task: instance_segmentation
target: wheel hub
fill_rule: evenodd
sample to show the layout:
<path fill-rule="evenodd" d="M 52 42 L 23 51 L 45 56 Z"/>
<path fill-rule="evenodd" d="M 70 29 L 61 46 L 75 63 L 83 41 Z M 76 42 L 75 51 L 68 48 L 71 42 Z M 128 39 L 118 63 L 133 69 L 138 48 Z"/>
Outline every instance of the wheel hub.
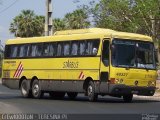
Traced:
<path fill-rule="evenodd" d="M 35 84 L 33 88 L 33 91 L 34 95 L 37 95 L 39 91 L 39 85 L 37 84 Z"/>
<path fill-rule="evenodd" d="M 93 91 L 93 90 L 92 86 L 89 86 L 88 89 L 88 95 L 91 95 Z"/>

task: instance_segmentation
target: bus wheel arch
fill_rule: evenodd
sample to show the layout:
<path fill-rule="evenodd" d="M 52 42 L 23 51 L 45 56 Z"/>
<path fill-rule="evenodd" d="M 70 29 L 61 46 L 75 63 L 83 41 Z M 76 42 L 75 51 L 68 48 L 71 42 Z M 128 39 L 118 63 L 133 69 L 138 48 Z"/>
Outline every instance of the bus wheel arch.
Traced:
<path fill-rule="evenodd" d="M 39 79 L 35 76 L 33 77 L 32 78 L 30 84 L 30 88 L 32 88 L 32 85 L 34 80 L 38 80 Z"/>
<path fill-rule="evenodd" d="M 87 95 L 86 92 L 87 94 L 87 89 L 90 81 L 94 81 L 93 80 L 91 77 L 87 77 L 84 82 L 83 85 L 83 90 L 85 91 L 85 95 Z"/>

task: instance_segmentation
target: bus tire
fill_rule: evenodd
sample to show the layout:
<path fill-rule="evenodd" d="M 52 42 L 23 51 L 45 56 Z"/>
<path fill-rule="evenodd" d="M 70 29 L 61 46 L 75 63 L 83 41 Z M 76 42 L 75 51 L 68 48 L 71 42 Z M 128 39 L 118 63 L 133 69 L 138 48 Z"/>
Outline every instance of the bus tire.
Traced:
<path fill-rule="evenodd" d="M 50 92 L 49 94 L 51 98 L 56 99 L 63 99 L 65 95 L 65 92 Z"/>
<path fill-rule="evenodd" d="M 125 94 L 127 95 L 123 95 L 123 98 L 124 102 L 128 102 L 127 103 L 131 102 L 133 98 L 133 94 Z"/>
<path fill-rule="evenodd" d="M 73 100 L 77 97 L 78 93 L 76 92 L 67 92 L 67 94 L 69 98 L 69 99 Z"/>
<path fill-rule="evenodd" d="M 43 93 L 39 84 L 39 81 L 36 79 L 35 79 L 32 84 L 32 94 L 34 98 L 38 99 L 42 97 L 43 95 Z"/>
<path fill-rule="evenodd" d="M 89 101 L 93 102 L 97 100 L 98 96 L 95 92 L 95 86 L 93 82 L 91 80 L 88 85 L 87 92 L 87 96 L 88 94 Z"/>
<path fill-rule="evenodd" d="M 21 93 L 23 97 L 28 98 L 32 97 L 32 93 L 28 84 L 28 83 L 26 79 L 24 79 L 21 84 L 20 87 Z"/>

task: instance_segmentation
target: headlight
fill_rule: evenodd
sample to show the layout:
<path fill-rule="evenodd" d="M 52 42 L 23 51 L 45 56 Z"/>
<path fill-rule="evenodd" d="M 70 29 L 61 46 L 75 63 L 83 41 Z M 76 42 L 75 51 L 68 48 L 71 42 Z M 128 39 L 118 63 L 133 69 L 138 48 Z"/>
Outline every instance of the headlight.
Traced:
<path fill-rule="evenodd" d="M 156 86 L 156 81 L 149 81 L 148 84 L 148 86 Z"/>

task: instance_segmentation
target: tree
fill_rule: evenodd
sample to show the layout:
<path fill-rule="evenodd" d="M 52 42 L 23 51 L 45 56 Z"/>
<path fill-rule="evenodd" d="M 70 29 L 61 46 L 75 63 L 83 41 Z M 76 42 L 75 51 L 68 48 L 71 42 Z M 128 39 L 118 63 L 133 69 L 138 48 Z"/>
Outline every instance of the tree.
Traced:
<path fill-rule="evenodd" d="M 83 9 L 78 9 L 76 10 L 71 13 L 67 13 L 64 18 L 60 19 L 61 18 L 57 18 L 53 20 L 54 32 L 56 31 L 68 29 L 77 29 L 88 28 L 90 25 L 90 23 L 88 19 L 88 15 L 86 11 Z"/>
<path fill-rule="evenodd" d="M 90 10 L 93 15 L 95 26 L 100 27 L 113 29 L 122 31 L 131 32 L 136 32 L 137 30 L 137 25 L 136 25 L 134 20 L 131 19 L 131 15 L 132 13 L 131 8 L 130 10 L 132 4 L 131 4 L 129 0 L 102 0 L 97 4 Z"/>
<path fill-rule="evenodd" d="M 23 10 L 19 15 L 14 18 L 12 23 L 10 25 L 10 29 L 9 27 L 10 32 L 14 34 L 16 38 L 17 37 L 28 37 L 39 36 L 43 35 L 44 31 L 45 18 L 42 16 L 35 15 L 34 11 L 28 10 Z"/>
<path fill-rule="evenodd" d="M 126 32 L 131 32 L 143 34 L 148 35 L 152 37 L 156 46 L 156 48 L 160 47 L 160 0 L 100 0 L 100 2 L 98 3 L 93 2 L 89 5 L 91 6 L 84 7 L 88 9 L 89 13 L 89 14 L 93 16 L 94 24 L 97 27 L 108 28 L 116 30 L 118 30 Z M 160 59 L 160 54 L 159 56 L 159 61 Z"/>
<path fill-rule="evenodd" d="M 156 43 L 157 41 L 158 43 L 158 39 L 160 39 L 160 11 L 160 1 L 158 0 L 146 0 L 148 1 L 142 0 L 135 0 L 135 4 L 136 4 L 133 10 L 134 10 L 136 14 L 137 12 L 137 18 L 139 18 L 140 32 L 145 33 L 146 33 L 151 36 L 152 36 Z"/>
<path fill-rule="evenodd" d="M 53 20 L 54 32 L 56 31 L 63 30 L 66 28 L 65 25 L 65 21 L 63 19 L 57 18 Z"/>
<path fill-rule="evenodd" d="M 64 18 L 64 20 L 66 24 L 66 28 L 69 29 L 77 29 L 88 28 L 90 25 L 90 23 L 88 19 L 88 14 L 82 9 L 78 9 L 76 10 L 71 13 L 67 13 Z"/>
<path fill-rule="evenodd" d="M 94 23 L 96 27 L 110 28 L 113 29 L 122 31 L 139 33 L 148 35 L 153 37 L 156 42 L 160 37 L 159 35 L 160 33 L 160 1 L 158 0 L 113 0 L 99 0 L 101 1 L 97 4 L 92 4 L 89 8 L 90 14 L 92 14 L 94 19 Z"/>
<path fill-rule="evenodd" d="M 45 35 L 44 34 L 44 30 L 45 20 L 45 16 L 36 16 L 34 22 L 35 26 L 34 27 L 35 32 L 34 30 L 34 35 L 39 36 Z"/>

